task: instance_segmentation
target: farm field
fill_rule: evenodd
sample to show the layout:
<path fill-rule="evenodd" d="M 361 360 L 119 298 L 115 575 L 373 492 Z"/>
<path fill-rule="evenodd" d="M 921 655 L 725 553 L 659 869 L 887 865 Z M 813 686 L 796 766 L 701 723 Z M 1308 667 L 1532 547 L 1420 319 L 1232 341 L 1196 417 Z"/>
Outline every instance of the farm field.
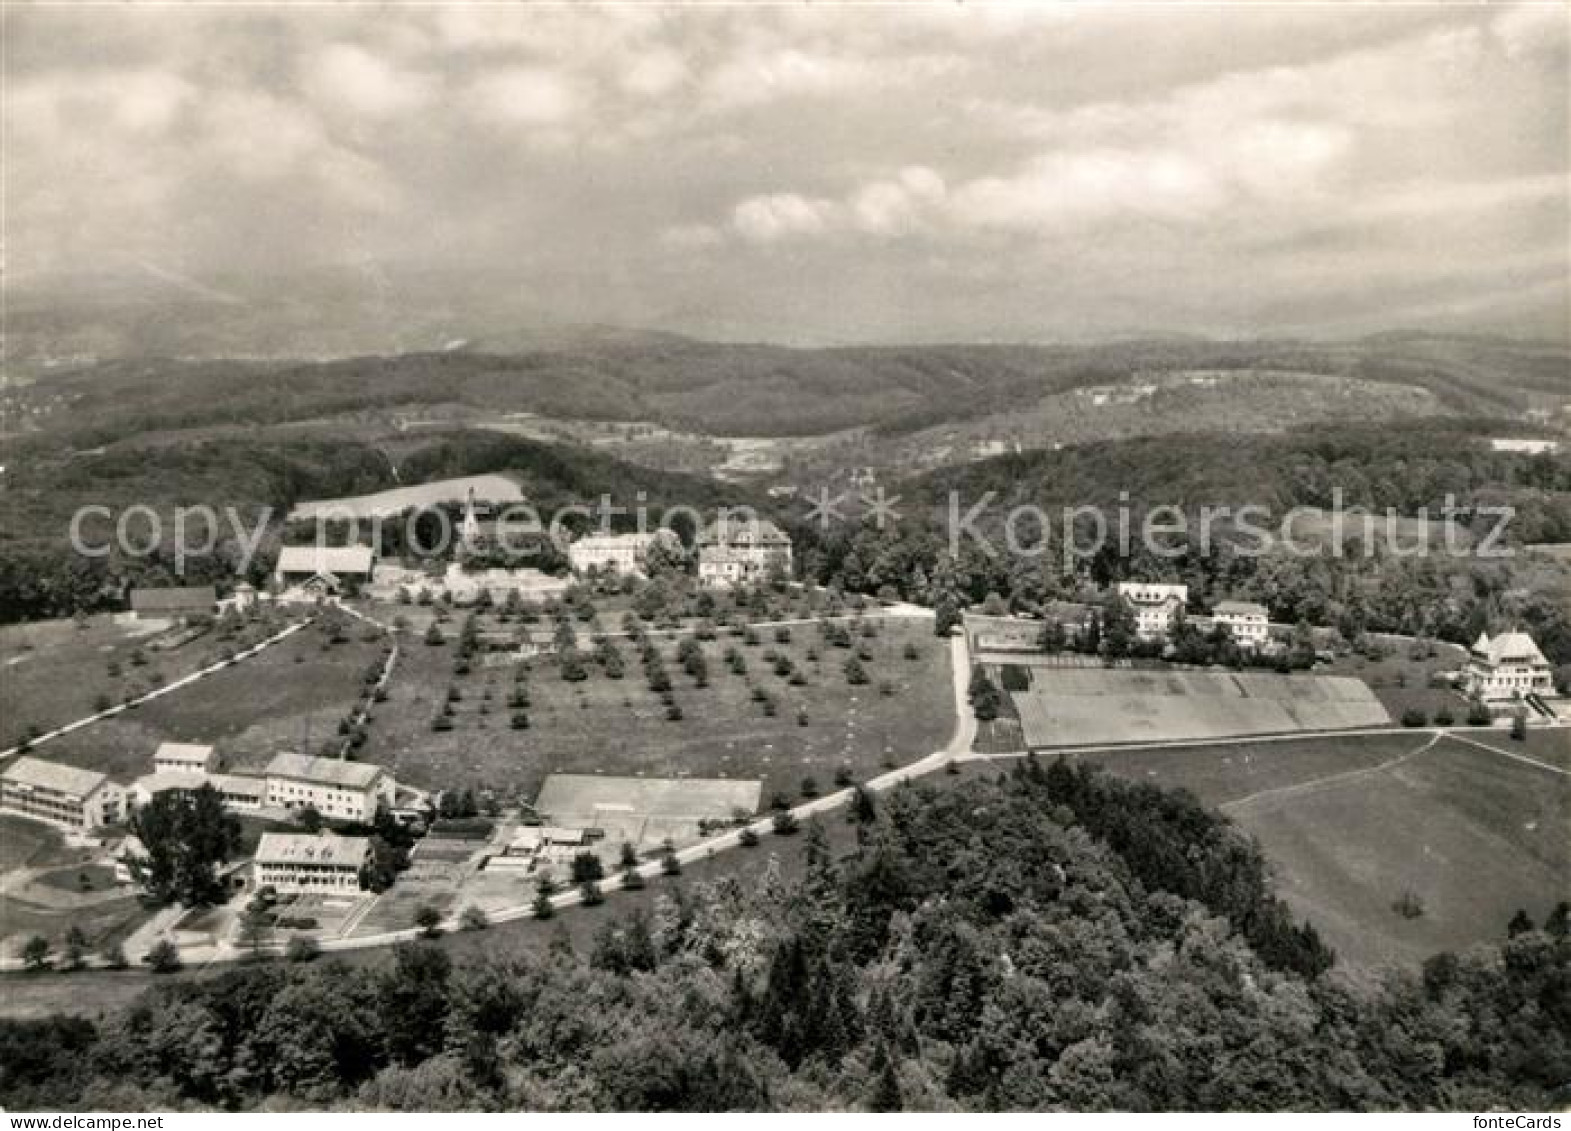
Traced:
<path fill-rule="evenodd" d="M 1217 804 L 1262 845 L 1273 867 L 1278 891 L 1296 910 L 1311 920 L 1348 964 L 1367 970 L 1390 964 L 1410 965 L 1442 949 L 1457 949 L 1503 936 L 1506 923 L 1519 907 L 1538 920 L 1565 892 L 1565 878 L 1571 871 L 1571 780 L 1453 740 L 1422 732 L 1411 735 L 1358 736 L 1164 751 L 1117 752 L 1087 756 L 1115 772 L 1167 785 L 1186 785 L 1209 803 Z M 1421 912 L 1408 918 L 1393 906 L 1410 892 Z"/>
<path fill-rule="evenodd" d="M 118 703 L 133 689 L 149 690 L 156 681 L 169 682 L 217 661 L 221 644 L 213 631 L 169 651 L 156 648 L 163 634 L 164 622 L 116 624 L 109 614 L 91 617 L 80 627 L 72 620 L 63 619 L 0 627 L 0 743 L 9 746 L 31 726 L 43 732 L 98 711 L 100 695 Z"/>
<path fill-rule="evenodd" d="M 507 475 L 487 474 L 447 479 L 356 496 L 298 502 L 290 513 L 290 520 L 308 520 L 318 516 L 364 518 L 395 515 L 410 509 L 466 499 L 471 488 L 478 500 L 499 503 L 522 502 L 524 495 L 518 483 Z"/>
<path fill-rule="evenodd" d="M 367 669 L 381 658 L 381 640 L 362 639 L 362 626 L 355 623 L 343 640 L 329 646 L 325 630 L 315 625 L 232 667 L 124 713 L 53 740 L 39 750 L 46 757 L 73 765 L 99 770 L 125 781 L 150 771 L 153 751 L 164 740 L 215 744 L 230 768 L 259 768 L 281 749 L 300 749 L 308 733 L 313 749 L 336 739 L 336 726 L 353 708 Z"/>
<path fill-rule="evenodd" d="M 378 705 L 362 757 L 391 769 L 399 780 L 423 787 L 485 786 L 532 798 L 548 773 L 600 773 L 625 776 L 764 779 L 764 794 L 796 795 L 805 775 L 826 790 L 842 764 L 857 777 L 872 776 L 888 762 L 907 762 L 942 745 L 953 727 L 948 643 L 934 636 L 929 621 L 890 618 L 877 621 L 874 637 L 853 633 L 853 650 L 830 645 L 813 624 L 793 626 L 783 641 L 772 628 L 757 629 L 753 643 L 722 628 L 716 639 L 701 643 L 709 686 L 699 688 L 676 659 L 677 641 L 670 636 L 650 635 L 666 664 L 682 719 L 672 720 L 659 696 L 650 690 L 631 641 L 616 641 L 626 668 L 622 679 L 612 679 L 592 660 L 583 682 L 565 681 L 551 656 L 528 661 L 529 729 L 512 730 L 506 703 L 514 687 L 511 669 L 476 663 L 468 675 L 454 675 L 453 643 L 432 648 L 415 638 L 405 644 L 386 702 Z M 867 650 L 866 684 L 852 685 L 843 670 L 856 646 Z M 434 731 L 431 727 L 451 684 L 463 698 L 453 703 L 452 730 Z M 807 681 L 795 687 L 765 657 L 773 651 Z M 722 658 L 733 647 L 742 655 L 747 674 L 736 675 Z M 773 717 L 752 696 L 755 685 L 775 700 Z"/>
<path fill-rule="evenodd" d="M 1346 677 L 1189 670 L 1021 667 L 1013 669 L 1030 680 L 1027 689 L 1010 691 L 1028 748 L 1194 739 L 1389 725 L 1390 716 L 1363 682 Z"/>

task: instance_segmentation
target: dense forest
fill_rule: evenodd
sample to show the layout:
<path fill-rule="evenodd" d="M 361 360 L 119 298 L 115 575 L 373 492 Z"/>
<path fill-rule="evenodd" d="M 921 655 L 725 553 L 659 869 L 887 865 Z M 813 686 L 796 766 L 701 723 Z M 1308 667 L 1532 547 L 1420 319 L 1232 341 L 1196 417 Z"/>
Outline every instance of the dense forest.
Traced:
<path fill-rule="evenodd" d="M 132 434 L 223 425 L 257 427 L 372 410 L 455 404 L 478 410 L 606 420 L 649 420 L 710 435 L 815 435 L 868 425 L 895 432 L 997 412 L 1058 392 L 1128 379 L 1140 373 L 1240 369 L 1325 373 L 1430 389 L 1450 413 L 1516 416 L 1551 397 L 1571 395 L 1563 349 L 1482 338 L 1394 337 L 1338 344 L 1267 341 L 1140 340 L 1084 345 L 942 345 L 797 349 L 761 344 L 710 343 L 668 335 L 641 335 L 625 340 L 612 335 L 505 353 L 464 349 L 308 362 L 117 360 L 49 377 L 0 401 L 13 422 L 30 421 L 49 441 L 88 449 Z"/>
<path fill-rule="evenodd" d="M 905 788 L 851 806 L 855 847 L 835 858 L 821 826 L 808 827 L 805 874 L 789 882 L 773 861 L 757 883 L 667 878 L 651 912 L 617 916 L 616 901 L 570 914 L 605 916 L 582 953 L 562 934 L 544 952 L 510 949 L 506 934 L 456 959 L 438 943 L 411 944 L 372 964 L 270 963 L 151 988 L 127 1008 L 96 1021 L 60 1018 L 0 1023 L 0 1103 L 13 1110 L 349 1107 L 428 1109 L 1548 1109 L 1571 1076 L 1571 946 L 1564 903 L 1540 926 L 1518 917 L 1495 945 L 1431 958 L 1420 971 L 1392 973 L 1373 986 L 1343 978 L 1312 929 L 1294 922 L 1270 890 L 1259 849 L 1191 797 L 1035 759 L 996 779 L 970 777 Z"/>
<path fill-rule="evenodd" d="M 1563 566 L 1522 553 L 1523 542 L 1571 541 L 1571 455 L 1495 453 L 1479 438 L 1486 425 L 1441 420 L 1403 427 L 1306 429 L 1277 436 L 1167 436 L 1004 456 L 938 472 L 901 486 L 901 523 L 881 529 L 870 523 L 842 523 L 825 531 L 801 511 L 791 526 L 801 576 L 867 593 L 966 606 L 996 593 L 1015 611 L 1035 612 L 1054 599 L 1093 599 L 1107 585 L 1126 578 L 1180 580 L 1190 587 L 1190 612 L 1205 613 L 1220 599 L 1253 599 L 1268 605 L 1274 620 L 1336 626 L 1351 639 L 1366 631 L 1428 635 L 1462 644 L 1515 620 L 1533 632 L 1553 663 L 1571 666 L 1571 575 Z M 1140 524 L 1148 508 L 1178 506 L 1197 533 L 1202 506 L 1268 507 L 1272 525 L 1294 507 L 1330 508 L 1340 491 L 1344 508 L 1363 507 L 1413 517 L 1424 507 L 1437 519 L 1450 493 L 1468 539 L 1485 538 L 1497 519 L 1480 508 L 1510 506 L 1515 512 L 1500 543 L 1512 556 L 1484 558 L 1463 551 L 1414 553 L 1423 536 L 1405 528 L 1391 541 L 1380 531 L 1366 554 L 1360 540 L 1335 555 L 1328 540 L 1317 553 L 1291 555 L 1237 535 L 1226 521 L 1214 525 L 1210 546 L 1193 535 L 1166 538 L 1171 556 L 1150 553 L 1139 541 Z M 1103 508 L 1113 534 L 1099 552 L 1065 558 L 1061 510 L 1085 505 Z M 1039 506 L 1053 525 L 1046 553 L 1010 554 L 1002 528 L 1011 506 Z M 982 538 L 961 537 L 956 558 L 949 555 L 950 494 L 962 519 L 992 492 L 992 499 L 971 525 Z M 1119 508 L 1127 507 L 1134 536 L 1126 553 L 1116 540 Z M 1018 544 L 1036 548 L 1042 531 L 1028 520 L 1017 528 Z"/>

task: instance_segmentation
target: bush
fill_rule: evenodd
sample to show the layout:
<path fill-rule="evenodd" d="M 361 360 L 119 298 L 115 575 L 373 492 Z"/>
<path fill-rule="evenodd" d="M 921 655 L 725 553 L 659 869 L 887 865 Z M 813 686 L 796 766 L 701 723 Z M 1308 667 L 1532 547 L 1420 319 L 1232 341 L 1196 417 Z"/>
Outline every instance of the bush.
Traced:
<path fill-rule="evenodd" d="M 154 973 L 172 973 L 181 969 L 183 964 L 178 948 L 173 942 L 167 939 L 161 939 L 151 947 L 143 959 Z"/>
<path fill-rule="evenodd" d="M 598 906 L 604 902 L 604 896 L 598 884 L 593 881 L 587 881 L 580 886 L 583 905 L 587 907 Z"/>
<path fill-rule="evenodd" d="M 1470 703 L 1465 719 L 1468 726 L 1488 726 L 1493 724 L 1493 715 L 1489 708 L 1481 701 L 1475 700 Z"/>
<path fill-rule="evenodd" d="M 468 905 L 463 910 L 459 919 L 460 928 L 465 931 L 477 931 L 487 929 L 490 925 L 490 921 L 483 909 L 475 905 Z"/>
<path fill-rule="evenodd" d="M 307 935 L 298 935 L 291 938 L 286 946 L 284 954 L 288 961 L 298 963 L 305 963 L 314 960 L 320 953 L 320 945 L 314 937 Z"/>
<path fill-rule="evenodd" d="M 434 938 L 441 934 L 441 914 L 435 907 L 429 904 L 423 904 L 417 908 L 413 917 L 414 924 L 420 931 L 423 937 Z"/>
<path fill-rule="evenodd" d="M 1421 917 L 1424 913 L 1424 905 L 1422 899 L 1410 889 L 1406 889 L 1392 904 L 1392 910 L 1405 919 L 1415 919 Z"/>
<path fill-rule="evenodd" d="M 761 842 L 758 833 L 750 826 L 743 828 L 739 834 L 739 844 L 744 847 L 755 847 Z"/>
<path fill-rule="evenodd" d="M 1450 709 L 1445 707 L 1441 707 L 1436 712 L 1433 718 L 1434 723 L 1438 726 L 1448 727 L 1454 724 L 1454 716 Z"/>
<path fill-rule="evenodd" d="M 554 914 L 554 909 L 550 895 L 543 891 L 539 891 L 533 903 L 532 910 L 534 918 L 538 920 L 546 920 L 552 918 Z"/>
<path fill-rule="evenodd" d="M 799 823 L 793 814 L 788 810 L 783 810 L 775 813 L 772 819 L 772 827 L 775 835 L 784 836 L 792 835 L 799 831 Z"/>
<path fill-rule="evenodd" d="M 1401 723 L 1404 727 L 1424 727 L 1428 721 L 1428 715 L 1421 709 L 1413 707 L 1402 712 Z"/>

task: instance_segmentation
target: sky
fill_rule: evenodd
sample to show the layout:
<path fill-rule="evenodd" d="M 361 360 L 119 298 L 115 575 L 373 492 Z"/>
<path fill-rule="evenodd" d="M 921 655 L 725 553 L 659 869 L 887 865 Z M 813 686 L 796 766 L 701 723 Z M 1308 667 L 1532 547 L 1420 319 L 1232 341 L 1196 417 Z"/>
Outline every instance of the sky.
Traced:
<path fill-rule="evenodd" d="M 993 5 L 205 5 L 14 5 L 4 6 L 4 171 L 7 286 L 108 271 L 222 301 L 235 281 L 330 269 L 367 288 L 404 280 L 462 277 L 554 318 L 783 342 L 1082 339 L 1146 333 L 1341 336 L 1421 326 L 1568 338 L 1568 320 L 1568 12 L 1565 4 Z"/>

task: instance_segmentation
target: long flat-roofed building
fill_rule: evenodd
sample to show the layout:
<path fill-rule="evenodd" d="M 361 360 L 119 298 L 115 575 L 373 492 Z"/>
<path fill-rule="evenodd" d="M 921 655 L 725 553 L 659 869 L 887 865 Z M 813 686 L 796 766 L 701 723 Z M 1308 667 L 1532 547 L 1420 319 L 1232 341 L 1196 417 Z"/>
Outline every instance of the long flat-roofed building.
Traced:
<path fill-rule="evenodd" d="M 369 838 L 339 836 L 332 834 L 263 833 L 259 841 L 253 863 L 255 884 L 259 887 L 270 886 L 282 893 L 327 892 L 348 893 L 361 891 L 361 874 L 372 853 Z"/>
<path fill-rule="evenodd" d="M 381 767 L 369 764 L 280 752 L 269 764 L 265 772 L 267 785 L 266 803 L 269 807 L 288 810 L 313 808 L 325 818 L 369 822 L 374 816 L 379 803 L 393 804 L 397 787 L 394 781 Z"/>
<path fill-rule="evenodd" d="M 23 756 L 0 774 L 0 808 L 54 824 L 85 830 L 113 823 L 123 818 L 124 792 L 103 773 L 77 768 L 31 756 Z"/>
<path fill-rule="evenodd" d="M 375 560 L 374 550 L 366 546 L 329 547 L 313 545 L 285 546 L 280 549 L 275 571 L 276 581 L 283 587 L 302 586 L 336 592 L 347 583 L 363 585 L 371 581 Z"/>

